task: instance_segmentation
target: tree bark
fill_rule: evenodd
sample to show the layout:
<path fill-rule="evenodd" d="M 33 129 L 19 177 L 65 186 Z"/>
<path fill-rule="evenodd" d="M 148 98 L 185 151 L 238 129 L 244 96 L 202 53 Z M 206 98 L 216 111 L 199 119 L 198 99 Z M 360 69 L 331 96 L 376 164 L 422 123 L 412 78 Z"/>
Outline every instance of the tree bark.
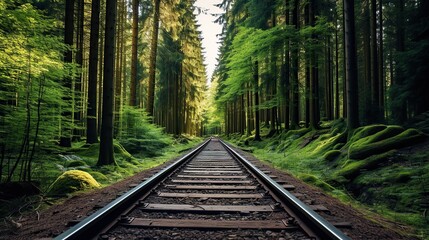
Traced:
<path fill-rule="evenodd" d="M 98 143 L 97 124 L 97 82 L 98 62 L 99 40 L 99 24 L 100 0 L 92 0 L 91 21 L 90 43 L 89 56 L 89 65 L 88 96 L 87 119 L 87 143 L 89 144 Z"/>
<path fill-rule="evenodd" d="M 259 105 L 259 66 L 258 61 L 255 61 L 254 66 L 253 83 L 255 98 L 255 106 L 254 104 L 255 110 L 255 136 L 254 140 L 259 141 L 261 141 L 260 132 L 260 124 Z"/>
<path fill-rule="evenodd" d="M 137 102 L 136 97 L 137 93 L 136 89 L 138 88 L 136 87 L 137 81 L 137 68 L 138 64 L 137 53 L 138 31 L 138 12 L 139 0 L 132 0 L 132 47 L 131 52 L 132 50 L 131 65 L 131 69 L 130 90 L 130 98 L 129 105 L 132 106 L 137 106 Z"/>
<path fill-rule="evenodd" d="M 102 121 L 100 139 L 100 143 L 99 156 L 97 165 L 106 165 L 115 163 L 113 148 L 113 118 L 114 90 L 114 80 L 115 42 L 116 26 L 117 4 L 117 0 L 106 0 L 106 19 L 105 34 L 104 57 L 103 102 Z"/>
<path fill-rule="evenodd" d="M 290 78 L 291 82 L 290 86 L 291 90 L 290 110 L 290 114 L 291 120 L 290 126 L 293 130 L 299 128 L 299 88 L 298 81 L 299 59 L 299 50 L 298 46 L 299 44 L 296 40 L 292 46 L 291 57 L 291 76 Z M 299 27 L 299 0 L 294 0 L 293 12 L 292 17 L 292 23 L 295 27 L 295 30 L 298 31 Z"/>
<path fill-rule="evenodd" d="M 345 33 L 346 60 L 347 97 L 347 121 L 349 133 L 350 133 L 359 126 L 358 91 L 357 59 L 356 52 L 355 33 L 354 0 L 344 0 Z"/>
<path fill-rule="evenodd" d="M 67 49 L 64 54 L 64 62 L 68 63 L 72 63 L 73 61 L 72 49 L 71 48 L 73 44 L 74 24 L 74 0 L 66 0 L 65 14 L 64 39 L 64 43 L 71 49 Z M 72 130 L 67 123 L 62 123 L 62 128 L 60 141 L 59 145 L 63 147 L 71 147 L 71 140 Z M 64 86 L 72 92 L 72 81 L 71 77 L 67 76 L 64 79 Z M 71 109 L 67 109 L 62 111 L 62 116 L 67 119 L 72 117 Z M 62 97 L 66 103 L 71 100 L 69 96 Z M 68 103 L 65 108 L 68 108 Z"/>
<path fill-rule="evenodd" d="M 155 85 L 156 63 L 157 52 L 158 38 L 159 25 L 160 11 L 160 0 L 155 0 L 154 11 L 152 37 L 151 42 L 151 46 L 149 64 L 149 74 L 147 104 L 147 111 L 149 116 L 153 116 L 154 114 L 154 103 Z"/>
<path fill-rule="evenodd" d="M 370 26 L 371 28 L 371 85 L 371 105 L 373 110 L 372 114 L 374 122 L 380 122 L 382 117 L 380 113 L 379 92 L 379 75 L 378 66 L 379 68 L 378 59 L 378 52 L 377 47 L 378 49 L 377 38 L 377 7 L 376 0 L 371 0 L 371 12 L 370 10 L 371 22 Z"/>

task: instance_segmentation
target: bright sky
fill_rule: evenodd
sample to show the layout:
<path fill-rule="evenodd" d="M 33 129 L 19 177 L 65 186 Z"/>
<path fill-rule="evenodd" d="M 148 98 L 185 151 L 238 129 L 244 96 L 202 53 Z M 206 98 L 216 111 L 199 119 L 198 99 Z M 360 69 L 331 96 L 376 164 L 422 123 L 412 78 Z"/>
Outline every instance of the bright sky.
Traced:
<path fill-rule="evenodd" d="M 204 49 L 204 53 L 206 68 L 208 79 L 210 81 L 213 72 L 216 66 L 217 62 L 218 50 L 220 46 L 219 39 L 215 36 L 221 33 L 222 26 L 214 22 L 216 17 L 210 14 L 215 14 L 222 13 L 222 9 L 220 9 L 213 5 L 223 2 L 220 0 L 196 0 L 195 6 L 202 8 L 203 10 L 207 10 L 206 13 L 202 13 L 197 16 L 197 22 L 201 25 L 199 29 L 202 33 L 203 40 L 202 41 L 202 45 Z"/>

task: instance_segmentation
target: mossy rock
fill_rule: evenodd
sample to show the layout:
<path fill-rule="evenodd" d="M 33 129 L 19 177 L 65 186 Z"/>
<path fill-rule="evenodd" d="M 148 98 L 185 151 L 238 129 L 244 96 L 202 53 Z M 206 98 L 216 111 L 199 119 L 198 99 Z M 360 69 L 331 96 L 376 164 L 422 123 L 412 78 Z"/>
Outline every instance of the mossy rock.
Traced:
<path fill-rule="evenodd" d="M 341 151 L 337 150 L 332 150 L 327 152 L 323 155 L 323 159 L 325 159 L 325 160 L 330 162 L 336 159 L 337 159 L 337 158 L 341 153 Z"/>
<path fill-rule="evenodd" d="M 307 183 L 318 187 L 324 190 L 329 192 L 335 190 L 335 188 L 323 181 L 317 177 L 313 175 L 307 174 L 300 174 L 299 173 L 298 178 Z"/>
<path fill-rule="evenodd" d="M 381 163 L 396 153 L 396 150 L 392 150 L 381 154 L 375 155 L 372 156 L 362 160 L 347 160 L 342 167 L 336 174 L 350 180 L 355 178 L 364 170 L 372 170 L 376 168 Z"/>
<path fill-rule="evenodd" d="M 373 155 L 379 154 L 393 149 L 397 149 L 411 145 L 420 142 L 425 136 L 419 131 L 415 129 L 408 129 L 404 131 L 397 134 L 400 130 L 398 127 L 394 126 L 395 127 L 387 127 L 381 131 L 377 133 L 355 142 L 350 146 L 349 151 L 349 159 L 363 159 Z"/>
<path fill-rule="evenodd" d="M 80 170 L 69 170 L 60 175 L 51 186 L 48 191 L 49 195 L 64 195 L 78 191 L 86 190 L 90 189 L 99 188 L 100 184 L 88 173 Z"/>

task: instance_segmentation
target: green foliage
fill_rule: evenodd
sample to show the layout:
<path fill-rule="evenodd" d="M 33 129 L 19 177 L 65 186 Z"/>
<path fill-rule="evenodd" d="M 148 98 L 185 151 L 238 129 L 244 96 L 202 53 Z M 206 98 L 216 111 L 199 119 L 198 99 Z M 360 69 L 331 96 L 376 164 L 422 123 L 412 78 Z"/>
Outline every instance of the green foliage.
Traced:
<path fill-rule="evenodd" d="M 123 121 L 125 125 L 123 128 L 123 132 L 121 133 L 119 141 L 126 150 L 130 153 L 134 155 L 145 156 L 151 157 L 152 156 L 158 156 L 163 153 L 161 151 L 172 143 L 171 138 L 167 135 L 163 133 L 163 129 L 149 123 L 146 113 L 143 109 L 137 109 L 129 107 L 125 107 L 123 114 Z"/>
<path fill-rule="evenodd" d="M 79 170 L 70 170 L 65 172 L 57 178 L 48 191 L 49 195 L 63 195 L 79 191 L 97 188 L 101 186 L 89 173 Z"/>
<path fill-rule="evenodd" d="M 58 24 L 56 20 L 47 18 L 44 13 L 30 4 L 12 0 L 5 0 L 0 5 L 0 111 L 1 122 L 0 135 L 0 146 L 6 154 L 1 158 L 11 160 L 4 166 L 0 181 L 9 180 L 29 180 L 31 176 L 31 163 L 40 151 L 52 149 L 59 134 L 58 127 L 61 121 L 65 124 L 65 120 L 58 114 L 61 108 L 67 108 L 67 103 L 62 101 L 62 97 L 67 94 L 60 81 L 67 74 L 73 75 L 74 65 L 65 66 L 62 61 L 62 53 L 66 48 L 62 42 L 62 38 L 54 34 Z M 19 173 L 13 171 L 22 166 L 24 170 Z M 4 160 L 0 164 L 6 164 Z"/>
<path fill-rule="evenodd" d="M 259 142 L 249 141 L 246 149 L 250 148 L 257 157 L 270 163 L 276 167 L 287 171 L 308 183 L 316 186 L 348 202 L 355 198 L 373 209 L 392 219 L 411 224 L 419 229 L 424 234 L 428 219 L 423 216 L 428 209 L 427 184 L 429 180 L 429 168 L 427 144 L 420 150 L 417 146 L 409 150 L 400 149 L 405 146 L 411 146 L 425 139 L 421 132 L 413 129 L 406 129 L 393 125 L 372 125 L 359 128 L 347 140 L 347 132 L 342 120 L 332 122 L 322 123 L 327 129 L 312 131 L 304 129 L 283 132 L 272 138 Z M 235 136 L 240 146 L 244 146 L 241 142 L 239 136 Z M 349 158 L 350 152 L 354 158 Z"/>

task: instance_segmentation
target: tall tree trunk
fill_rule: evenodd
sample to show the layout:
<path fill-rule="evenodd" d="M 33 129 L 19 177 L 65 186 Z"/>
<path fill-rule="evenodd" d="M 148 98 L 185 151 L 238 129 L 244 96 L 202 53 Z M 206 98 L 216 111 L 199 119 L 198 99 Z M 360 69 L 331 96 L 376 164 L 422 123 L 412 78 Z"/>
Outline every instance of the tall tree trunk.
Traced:
<path fill-rule="evenodd" d="M 253 83 L 255 99 L 255 106 L 254 104 L 255 110 L 255 136 L 254 140 L 259 141 L 261 141 L 260 132 L 260 124 L 259 105 L 259 65 L 257 60 L 256 62 L 255 60 L 253 72 L 254 70 L 253 77 Z"/>
<path fill-rule="evenodd" d="M 383 1 L 379 0 L 379 31 L 379 42 L 378 61 L 379 65 L 378 69 L 379 87 L 379 99 L 378 101 L 379 105 L 379 109 L 381 120 L 383 121 L 385 117 L 385 108 L 384 104 L 385 88 L 384 69 L 383 44 L 383 9 Z"/>
<path fill-rule="evenodd" d="M 69 63 L 73 62 L 72 48 L 73 43 L 74 21 L 74 0 L 66 0 L 65 12 L 64 41 L 65 44 L 71 48 L 67 50 L 66 50 L 64 54 L 64 62 Z M 60 141 L 59 145 L 63 147 L 71 147 L 71 140 L 72 130 L 68 123 L 62 123 L 62 128 Z M 72 84 L 71 73 L 64 78 L 64 87 L 68 89 L 72 90 Z M 72 117 L 71 106 L 70 109 L 66 109 L 62 111 L 63 119 L 69 119 Z M 69 96 L 63 98 L 66 103 L 71 100 Z M 66 104 L 66 108 L 69 108 L 68 104 Z"/>
<path fill-rule="evenodd" d="M 138 81 L 137 80 L 137 68 L 138 64 L 137 53 L 138 31 L 138 14 L 139 0 L 132 0 L 132 47 L 131 52 L 132 50 L 131 65 L 131 69 L 130 90 L 130 98 L 129 105 L 132 106 L 137 106 L 137 102 L 136 97 L 137 93 L 136 89 L 137 89 L 136 85 Z"/>
<path fill-rule="evenodd" d="M 149 64 L 149 74 L 147 104 L 147 111 L 149 116 L 153 116 L 154 114 L 154 104 L 155 84 L 156 62 L 157 51 L 158 39 L 159 24 L 160 12 L 160 1 L 162 0 L 155 0 L 154 11 L 152 37 L 151 42 L 151 46 Z"/>
<path fill-rule="evenodd" d="M 318 129 L 319 127 L 320 114 L 319 103 L 319 99 L 318 88 L 319 84 L 318 73 L 318 67 L 317 54 L 315 50 L 311 48 L 310 53 L 310 87 L 309 92 L 310 104 L 309 108 L 310 116 L 309 118 L 310 122 L 309 127 L 313 129 Z M 311 26 L 315 26 L 315 17 L 316 7 L 314 2 L 309 2 L 308 9 L 309 7 L 309 23 Z M 314 39 L 317 37 L 314 35 L 310 36 Z"/>
<path fill-rule="evenodd" d="M 89 56 L 89 69 L 88 92 L 88 97 L 87 120 L 87 143 L 90 144 L 98 142 L 97 125 L 97 82 L 98 62 L 99 40 L 99 24 L 100 0 L 92 0 L 91 21 L 90 43 Z"/>
<path fill-rule="evenodd" d="M 339 119 L 340 117 L 340 102 L 339 83 L 339 52 L 338 33 L 338 20 L 336 20 L 335 33 L 335 119 Z"/>
<path fill-rule="evenodd" d="M 371 105 L 373 110 L 372 114 L 374 122 L 379 122 L 383 119 L 380 112 L 379 93 L 379 75 L 378 66 L 379 68 L 378 59 L 378 54 L 377 47 L 378 49 L 377 38 L 377 7 L 376 0 L 371 0 L 371 10 L 370 14 L 371 18 L 371 72 Z"/>
<path fill-rule="evenodd" d="M 298 81 L 299 59 L 299 44 L 297 40 L 293 44 L 291 52 L 291 76 L 290 78 L 291 82 L 290 86 L 291 90 L 290 111 L 291 122 L 290 124 L 292 129 L 296 129 L 299 128 L 299 88 Z M 295 27 L 297 33 L 299 29 L 299 0 L 294 0 L 293 12 L 292 17 L 292 23 Z"/>
<path fill-rule="evenodd" d="M 247 123 L 246 121 L 247 130 L 246 135 L 249 136 L 251 135 L 252 127 L 252 121 L 251 100 L 250 95 L 251 97 L 250 89 L 250 85 L 251 84 L 247 83 L 246 100 L 246 107 L 247 105 L 246 112 L 246 117 Z"/>
<path fill-rule="evenodd" d="M 346 68 L 347 90 L 347 121 L 349 132 L 350 133 L 359 126 L 359 120 L 358 97 L 358 85 L 357 62 L 355 36 L 354 0 L 344 0 L 345 33 L 346 59 Z"/>
<path fill-rule="evenodd" d="M 115 90 L 114 99 L 114 138 L 118 138 L 120 133 L 121 112 L 122 82 L 123 81 L 122 76 L 123 63 L 122 61 L 124 52 L 123 48 L 123 44 L 124 38 L 123 38 L 125 15 L 124 11 L 125 9 L 125 0 L 119 0 L 119 5 L 117 11 L 118 11 L 117 16 L 117 22 L 116 27 L 117 25 L 116 44 L 116 53 L 115 60 L 116 68 L 115 66 L 114 85 L 114 92 Z"/>
<path fill-rule="evenodd" d="M 392 87 L 396 88 L 392 93 L 391 100 L 392 98 L 392 117 L 395 122 L 400 124 L 404 123 L 407 119 L 407 104 L 405 100 L 398 100 L 400 91 L 402 90 L 405 78 L 403 71 L 396 62 L 395 67 L 395 75 L 392 79 Z M 404 23 L 405 25 L 404 12 L 404 0 L 397 0 L 397 11 L 398 11 L 397 15 L 396 24 L 396 51 L 399 53 L 405 51 L 405 30 Z"/>
<path fill-rule="evenodd" d="M 345 0 L 343 0 L 342 3 L 342 13 L 343 11 L 342 17 L 343 15 L 342 22 L 342 37 L 343 42 L 342 46 L 343 60 L 343 117 L 346 118 L 347 118 L 347 76 L 346 71 L 347 73 L 346 66 L 346 47 L 345 43 L 346 33 L 345 27 L 346 23 L 344 11 L 345 11 Z"/>
<path fill-rule="evenodd" d="M 369 0 L 363 0 L 362 3 L 363 27 L 362 25 L 363 43 L 363 60 L 364 70 L 363 93 L 363 98 L 364 102 L 363 109 L 363 116 L 362 121 L 367 124 L 373 123 L 374 121 L 372 114 L 372 110 L 373 106 L 371 104 L 371 67 L 372 67 L 371 63 L 370 40 L 371 42 L 370 29 L 370 17 Z"/>
<path fill-rule="evenodd" d="M 113 148 L 113 118 L 114 90 L 114 80 L 115 42 L 117 6 L 117 0 L 106 0 L 106 18 L 105 35 L 104 58 L 103 101 L 102 122 L 100 138 L 100 149 L 97 165 L 106 165 L 115 163 Z"/>
<path fill-rule="evenodd" d="M 73 94 L 74 98 L 74 125 L 78 127 L 73 129 L 73 140 L 75 139 L 79 140 L 82 134 L 80 129 L 81 121 L 81 115 L 82 113 L 80 104 L 83 100 L 83 93 L 82 89 L 83 79 L 83 73 L 84 65 L 83 67 L 84 44 L 84 0 L 78 0 L 77 3 L 78 8 L 77 9 L 77 17 L 76 40 L 76 62 L 80 69 L 80 71 L 74 80 L 74 90 Z"/>

